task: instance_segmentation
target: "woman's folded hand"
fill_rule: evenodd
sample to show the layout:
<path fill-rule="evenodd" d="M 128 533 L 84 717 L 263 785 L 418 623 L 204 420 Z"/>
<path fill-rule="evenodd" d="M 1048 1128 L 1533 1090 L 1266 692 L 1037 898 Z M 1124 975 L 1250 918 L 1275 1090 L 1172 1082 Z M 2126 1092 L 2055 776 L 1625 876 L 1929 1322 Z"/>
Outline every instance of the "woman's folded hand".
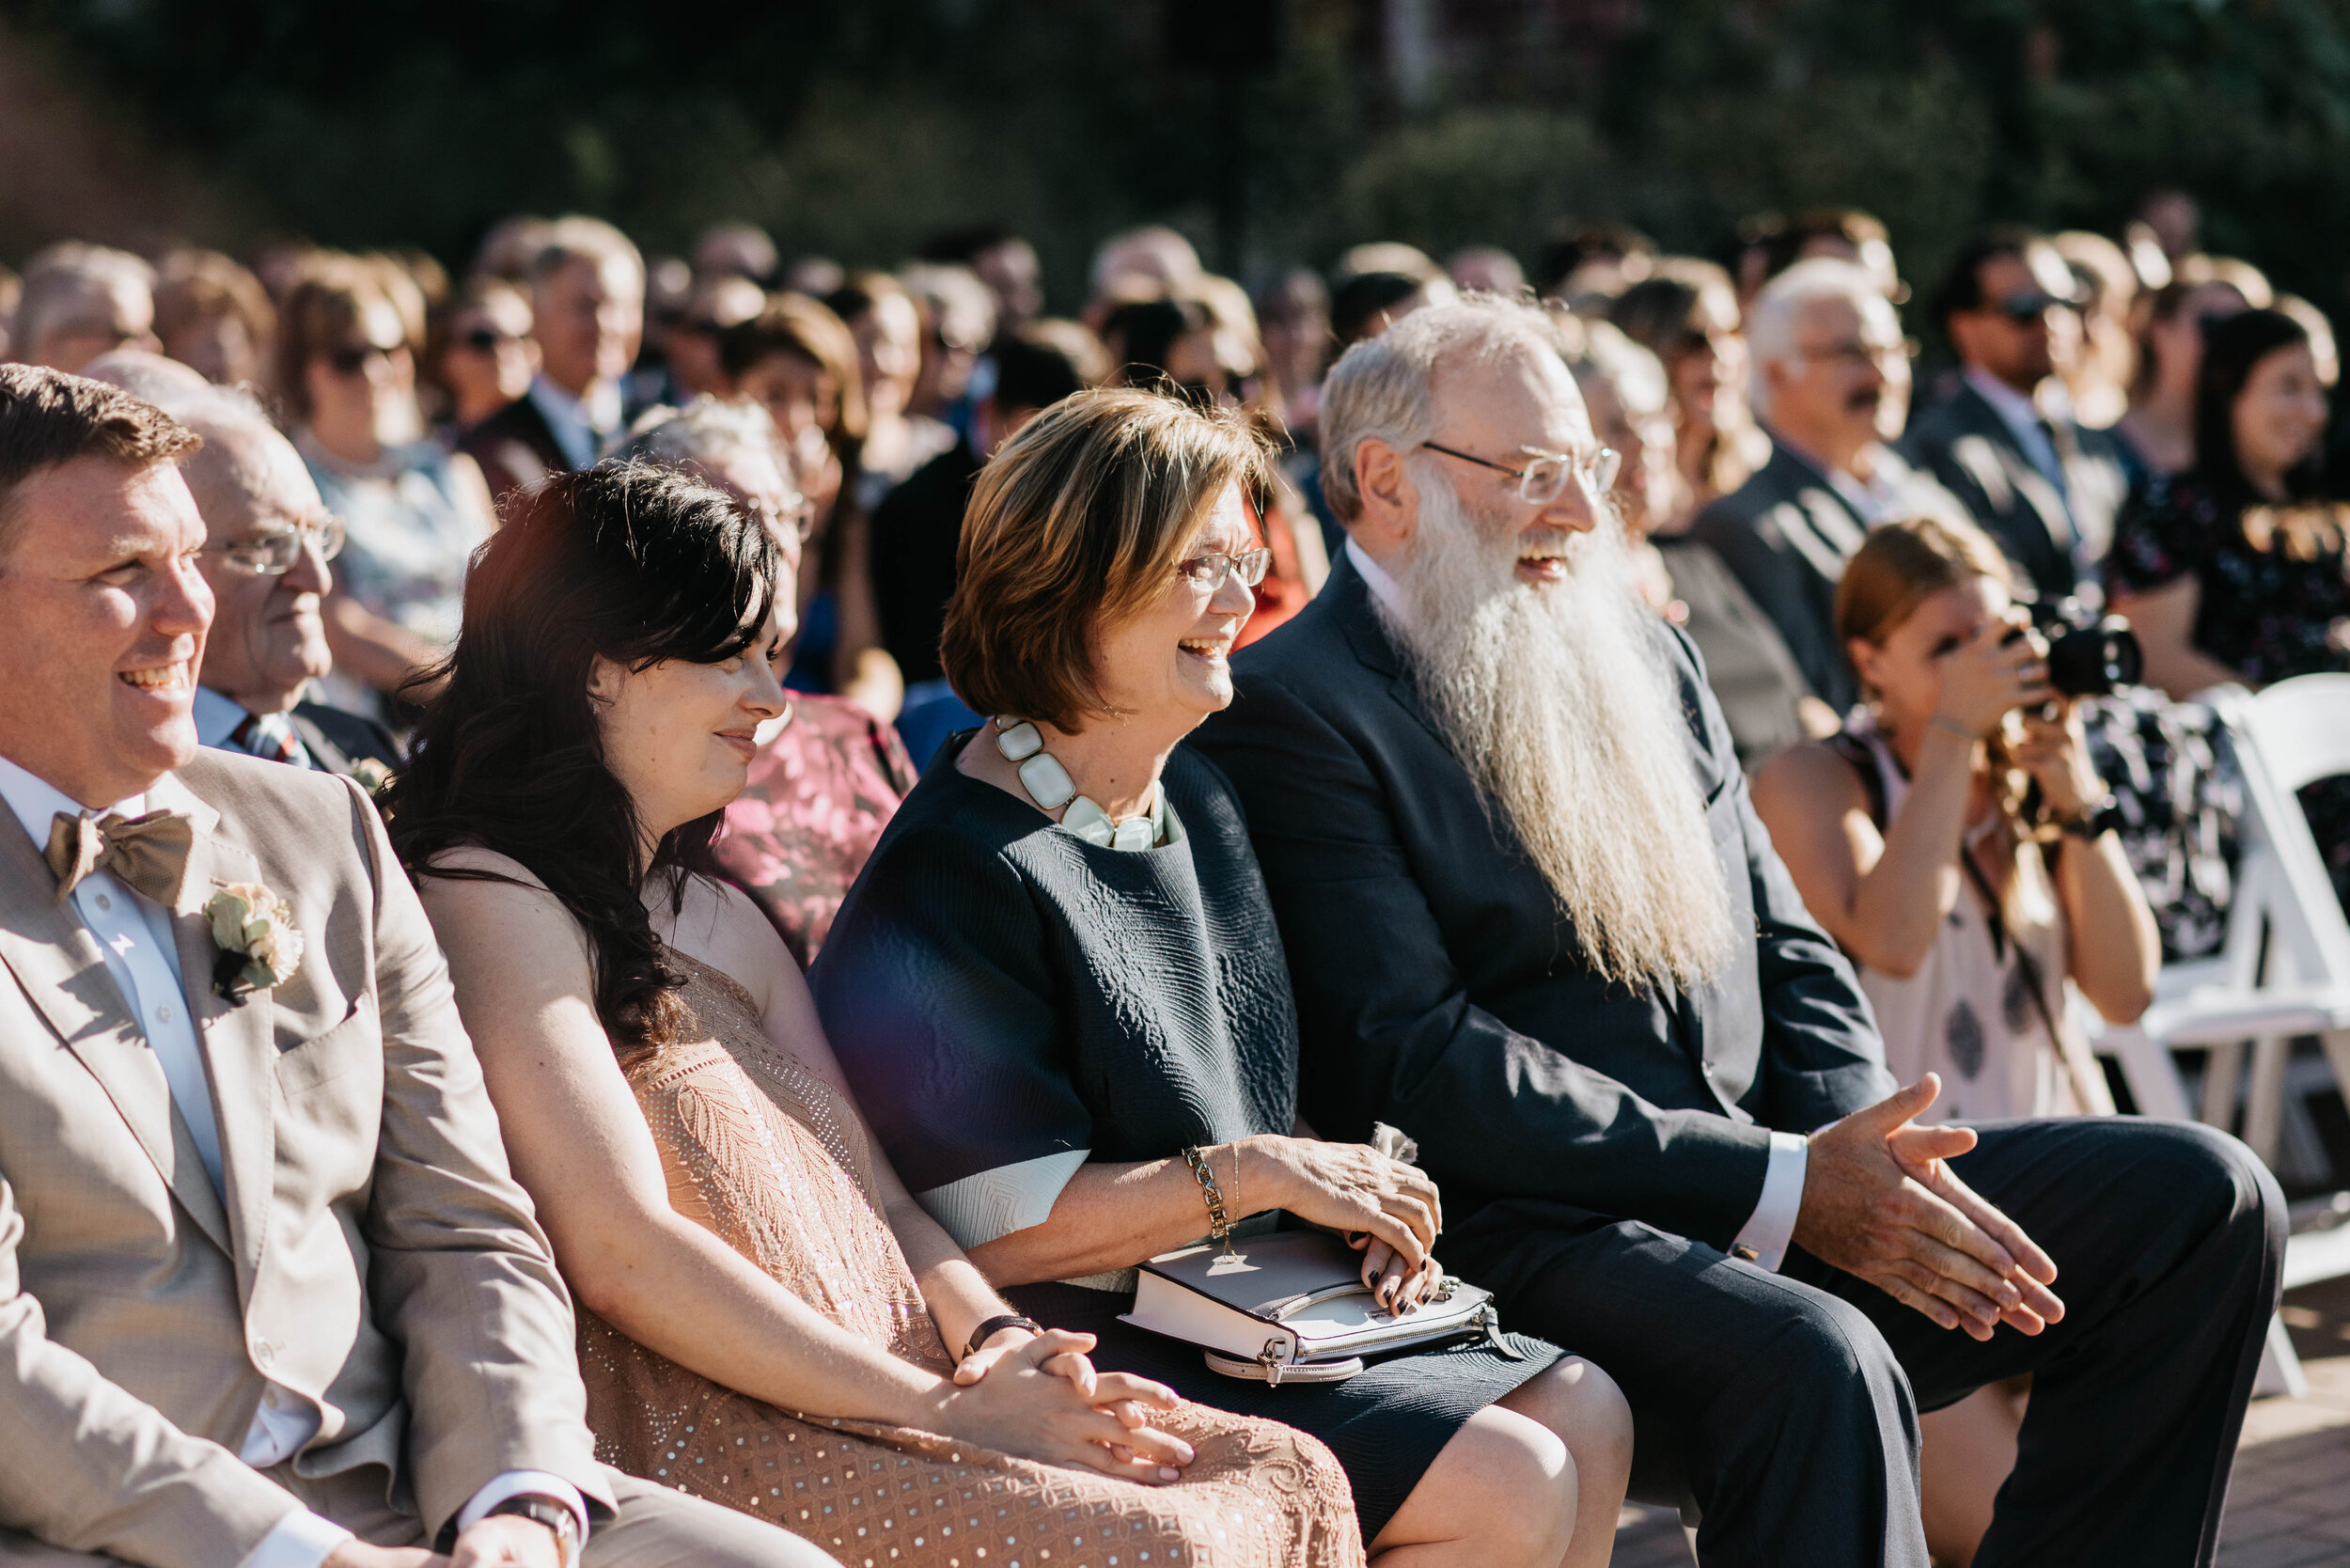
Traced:
<path fill-rule="evenodd" d="M 1086 1356 L 1097 1343 L 1092 1335 L 1050 1328 L 1039 1336 L 990 1345 L 965 1361 L 937 1403 L 936 1431 L 1042 1463 L 1087 1467 L 1147 1483 L 1171 1482 L 1195 1455 L 1187 1442 L 1148 1425 L 1151 1411 L 1175 1408 L 1178 1396 L 1162 1385 L 1126 1373 L 1096 1372 Z"/>
<path fill-rule="evenodd" d="M 1383 1155 L 1369 1146 L 1294 1137 L 1268 1137 L 1252 1140 L 1276 1185 L 1275 1200 L 1262 1206 L 1282 1208 L 1308 1222 L 1348 1234 L 1364 1233 L 1393 1251 L 1405 1274 L 1419 1272 L 1427 1263 L 1442 1221 L 1436 1184 L 1418 1168 Z"/>

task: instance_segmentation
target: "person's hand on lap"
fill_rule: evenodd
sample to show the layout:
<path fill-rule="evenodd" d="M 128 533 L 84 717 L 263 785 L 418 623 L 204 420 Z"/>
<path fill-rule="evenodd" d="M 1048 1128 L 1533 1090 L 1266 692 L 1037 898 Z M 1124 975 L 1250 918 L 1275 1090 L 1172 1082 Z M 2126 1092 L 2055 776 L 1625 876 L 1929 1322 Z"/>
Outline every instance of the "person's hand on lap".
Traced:
<path fill-rule="evenodd" d="M 1977 1136 L 1966 1127 L 1914 1125 L 1939 1094 L 1939 1078 L 1929 1073 L 1918 1083 L 1813 1135 L 1810 1140 L 1802 1198 L 1793 1239 L 1821 1260 L 1868 1281 L 1945 1327 L 1962 1327 L 1977 1341 L 1987 1341 L 2001 1321 L 2030 1336 L 2063 1316 L 2063 1304 L 2047 1287 L 2057 1277 L 2056 1265 L 2013 1221 L 1974 1193 L 1950 1169 L 1947 1161 L 1974 1148 Z"/>
<path fill-rule="evenodd" d="M 529 1518 L 511 1514 L 494 1514 L 484 1517 L 460 1533 L 448 1560 L 449 1568 L 562 1568 L 562 1549 L 554 1530 Z"/>
<path fill-rule="evenodd" d="M 1096 1372 L 1086 1356 L 1097 1342 L 1091 1334 L 1049 1328 L 1041 1336 L 1005 1330 L 963 1363 L 940 1409 L 936 1430 L 1050 1463 L 1087 1467 L 1141 1482 L 1160 1484 L 1175 1479 L 1195 1455 L 1189 1443 L 1148 1425 L 1148 1412 L 1174 1408 L 1178 1397 L 1165 1386 L 1126 1373 Z M 985 1356 L 977 1372 L 967 1383 L 963 1372 Z"/>

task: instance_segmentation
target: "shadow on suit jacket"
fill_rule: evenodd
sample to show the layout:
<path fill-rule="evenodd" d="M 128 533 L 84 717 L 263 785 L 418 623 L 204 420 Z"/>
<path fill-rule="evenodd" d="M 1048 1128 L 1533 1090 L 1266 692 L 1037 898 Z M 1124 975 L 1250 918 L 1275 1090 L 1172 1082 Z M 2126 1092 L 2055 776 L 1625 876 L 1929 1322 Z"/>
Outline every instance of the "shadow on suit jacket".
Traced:
<path fill-rule="evenodd" d="M 1899 445 L 1910 461 L 1928 470 L 1961 502 L 2042 595 L 2060 598 L 2078 590 L 2084 568 L 2102 561 L 2111 543 L 2114 521 L 2129 483 L 2118 439 L 2109 431 L 2085 430 L 2068 420 L 2054 421 L 2052 441 L 2068 481 L 2062 493 L 2027 459 L 2007 422 L 1981 393 L 1962 381 L 1958 391 L 1916 416 Z"/>
<path fill-rule="evenodd" d="M 323 1508 L 372 1467 L 373 1498 L 419 1513 L 429 1540 L 483 1483 L 510 1469 L 546 1470 L 572 1482 L 602 1512 L 614 1503 L 587 1427 L 569 1299 L 527 1198 L 509 1174 L 499 1130 L 431 926 L 374 811 L 352 781 L 208 747 L 149 792 L 149 805 L 187 810 L 199 825 L 187 892 L 172 920 L 187 1005 L 200 1029 L 220 1138 L 224 1188 L 212 1186 L 154 1055 L 98 949 L 12 816 L 0 825 L 0 1524 L 65 1548 L 168 1568 L 240 1562 L 296 1501 Z M 231 1006 L 209 983 L 217 953 L 201 911 L 217 883 L 258 881 L 290 902 L 306 951 L 289 981 Z M 324 1420 L 283 1484 L 236 1458 L 268 1378 L 318 1405 Z"/>
<path fill-rule="evenodd" d="M 495 505 L 502 513 L 510 493 L 533 486 L 552 475 L 569 472 L 572 466 L 533 400 L 525 395 L 461 434 L 456 448 L 473 458 L 481 468 Z"/>
<path fill-rule="evenodd" d="M 1713 843 L 1729 879 L 1735 927 L 1754 931 L 1720 979 L 1697 993 L 1662 996 L 1605 983 L 1585 964 L 1574 928 L 1509 829 L 1494 819 L 1424 710 L 1359 575 L 1342 557 L 1323 592 L 1291 623 L 1234 657 L 1236 700 L 1201 729 L 1198 742 L 1238 787 L 1289 955 L 1301 1023 L 1301 1110 L 1324 1137 L 1359 1138 L 1383 1119 L 1418 1140 L 1422 1164 L 1444 1186 L 1449 1225 L 1497 1198 L 1540 1197 L 1727 1247 L 1759 1200 L 1771 1128 L 1806 1132 L 1892 1091 L 1871 1013 L 1845 961 L 1807 914 L 1751 808 L 1724 722 L 1687 639 L 1656 621 L 1675 674 Z"/>
<path fill-rule="evenodd" d="M 322 770 L 346 776 L 353 776 L 358 763 L 370 760 L 394 771 L 406 760 L 398 741 L 384 726 L 364 715 L 321 703 L 304 700 L 290 714 L 291 725 Z"/>

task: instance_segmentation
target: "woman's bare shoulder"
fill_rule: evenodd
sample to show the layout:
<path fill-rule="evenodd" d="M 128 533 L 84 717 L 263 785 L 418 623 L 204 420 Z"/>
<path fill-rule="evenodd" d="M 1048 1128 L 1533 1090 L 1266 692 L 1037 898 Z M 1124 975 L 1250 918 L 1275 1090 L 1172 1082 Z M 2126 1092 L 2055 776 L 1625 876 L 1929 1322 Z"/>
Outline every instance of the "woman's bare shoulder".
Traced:
<path fill-rule="evenodd" d="M 465 844 L 433 855 L 417 878 L 420 895 L 445 950 L 460 943 L 492 943 L 512 956 L 542 951 L 549 945 L 586 956 L 588 944 L 577 919 L 540 877 L 517 858 L 481 846 Z"/>
<path fill-rule="evenodd" d="M 1766 816 L 1782 811 L 1807 815 L 1839 815 L 1847 810 L 1867 808 L 1867 794 L 1864 781 L 1851 760 L 1825 741 L 1811 740 L 1787 747 L 1767 760 L 1756 775 L 1753 790 L 1757 810 Z"/>

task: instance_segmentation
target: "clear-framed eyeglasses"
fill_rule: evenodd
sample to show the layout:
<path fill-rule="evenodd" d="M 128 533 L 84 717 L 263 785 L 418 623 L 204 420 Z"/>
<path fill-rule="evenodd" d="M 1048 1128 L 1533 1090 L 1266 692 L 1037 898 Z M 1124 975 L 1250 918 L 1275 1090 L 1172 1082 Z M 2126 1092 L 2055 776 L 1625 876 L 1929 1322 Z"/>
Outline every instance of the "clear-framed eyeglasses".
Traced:
<path fill-rule="evenodd" d="M 316 549 L 322 561 L 333 561 L 342 550 L 346 538 L 345 523 L 339 516 L 329 515 L 314 520 L 271 519 L 247 538 L 206 545 L 204 549 L 223 555 L 233 568 L 254 575 L 281 576 L 292 569 L 306 545 Z"/>
<path fill-rule="evenodd" d="M 1612 447 L 1600 447 L 1584 455 L 1546 452 L 1523 447 L 1530 459 L 1522 469 L 1432 442 L 1423 442 L 1427 449 L 1507 475 L 1518 480 L 1518 494 L 1528 505 L 1544 506 L 1561 494 L 1571 480 L 1580 483 L 1586 495 L 1595 502 L 1605 498 L 1615 483 L 1621 468 L 1622 455 Z"/>
<path fill-rule="evenodd" d="M 1272 553 L 1268 548 L 1259 547 L 1236 554 L 1208 553 L 1179 562 L 1176 571 L 1181 579 L 1210 594 L 1219 591 L 1229 577 L 1237 577 L 1244 586 L 1252 589 L 1262 583 L 1271 565 Z"/>

